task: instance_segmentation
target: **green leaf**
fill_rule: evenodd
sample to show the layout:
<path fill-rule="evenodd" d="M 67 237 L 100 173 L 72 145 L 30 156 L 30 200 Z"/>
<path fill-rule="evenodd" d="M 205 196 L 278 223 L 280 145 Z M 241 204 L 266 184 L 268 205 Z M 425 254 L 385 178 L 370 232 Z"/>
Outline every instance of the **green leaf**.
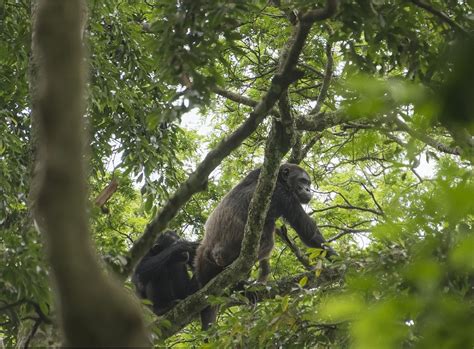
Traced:
<path fill-rule="evenodd" d="M 300 287 L 304 287 L 307 283 L 308 282 L 308 278 L 309 277 L 305 276 L 304 277 L 300 279 L 299 283 Z"/>

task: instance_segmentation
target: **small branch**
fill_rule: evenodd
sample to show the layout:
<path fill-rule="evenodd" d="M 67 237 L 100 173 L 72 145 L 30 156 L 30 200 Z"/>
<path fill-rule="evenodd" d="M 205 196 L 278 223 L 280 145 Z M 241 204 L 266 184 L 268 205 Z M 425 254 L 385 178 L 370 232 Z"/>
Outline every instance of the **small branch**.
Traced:
<path fill-rule="evenodd" d="M 377 207 L 379 211 L 378 211 L 380 215 L 384 216 L 385 215 L 384 211 L 381 206 L 376 199 L 372 191 L 368 189 L 366 185 L 362 182 L 358 182 L 371 197 L 374 203 Z"/>
<path fill-rule="evenodd" d="M 311 110 L 310 114 L 315 115 L 319 113 L 324 102 L 327 97 L 327 94 L 332 77 L 333 73 L 333 63 L 332 48 L 332 44 L 329 40 L 326 44 L 326 50 L 327 62 L 323 81 L 322 85 L 315 107 Z"/>
<path fill-rule="evenodd" d="M 386 137 L 404 148 L 406 148 L 408 145 L 400 139 L 394 135 L 390 133 L 391 132 L 385 130 L 381 130 L 385 135 Z"/>
<path fill-rule="evenodd" d="M 114 178 L 107 186 L 108 187 L 104 188 L 94 201 L 95 205 L 101 208 L 103 207 L 116 191 L 118 187 L 118 183 L 117 179 Z"/>
<path fill-rule="evenodd" d="M 333 59 L 331 51 L 332 45 L 329 41 L 326 45 L 326 53 L 328 61 L 327 62 L 324 76 L 322 85 L 315 107 L 311 110 L 310 115 L 314 115 L 314 119 L 321 117 L 324 117 L 324 114 L 319 114 L 321 108 L 323 103 L 327 96 L 328 89 L 330 84 L 333 72 Z M 297 138 L 292 150 L 289 161 L 291 163 L 299 164 L 305 157 L 317 140 L 321 138 L 320 134 L 316 136 L 302 149 L 301 138 L 302 134 L 298 132 Z M 311 120 L 310 123 L 316 123 L 320 120 Z"/>
<path fill-rule="evenodd" d="M 128 234 L 125 233 L 114 227 L 114 223 L 112 221 L 111 217 L 109 217 L 108 222 L 108 227 L 112 230 L 116 232 L 120 235 L 127 239 L 130 243 L 132 246 L 134 242 L 134 241 L 132 237 Z"/>
<path fill-rule="evenodd" d="M 305 146 L 301 151 L 301 160 L 300 162 L 305 158 L 308 153 L 316 143 L 318 141 L 322 138 L 322 133 L 319 133 L 312 137 L 309 142 L 305 144 Z"/>
<path fill-rule="evenodd" d="M 297 131 L 296 136 L 296 141 L 292 148 L 292 152 L 288 160 L 289 163 L 299 164 L 303 161 L 309 152 L 316 143 L 318 141 L 322 138 L 322 132 L 315 135 L 303 146 L 301 138 L 302 138 L 302 133 Z"/>
<path fill-rule="evenodd" d="M 39 319 L 36 319 L 31 331 L 26 340 L 24 346 L 25 349 L 29 348 L 30 343 L 31 341 L 34 337 L 38 329 L 42 322 L 41 318 L 37 318 Z"/>
<path fill-rule="evenodd" d="M 21 299 L 11 304 L 5 304 L 7 305 L 1 307 L 0 309 L 0 313 L 4 312 L 12 308 L 17 306 L 21 306 L 23 304 L 28 304 L 32 306 L 40 319 L 44 322 L 48 324 L 51 324 L 52 322 L 51 318 L 42 311 L 41 308 L 38 303 L 35 302 L 31 300 L 25 299 Z"/>
<path fill-rule="evenodd" d="M 462 151 L 458 148 L 451 148 L 437 141 L 426 134 L 415 130 L 411 128 L 404 122 L 397 117 L 393 117 L 388 120 L 388 122 L 392 122 L 396 124 L 399 129 L 406 132 L 413 137 L 442 152 L 449 154 L 460 156 Z"/>
<path fill-rule="evenodd" d="M 35 310 L 38 316 L 41 321 L 47 324 L 52 324 L 53 322 L 51 318 L 43 312 L 41 308 L 38 303 L 28 300 L 27 303 L 31 305 Z"/>
<path fill-rule="evenodd" d="M 383 212 L 380 212 L 374 209 L 359 207 L 350 204 L 346 205 L 335 205 L 319 209 L 315 209 L 311 211 L 310 215 L 312 215 L 315 213 L 322 212 L 338 208 L 340 209 L 355 210 L 356 210 L 373 213 L 374 214 L 384 216 Z"/>
<path fill-rule="evenodd" d="M 470 33 L 460 25 L 453 20 L 446 14 L 440 10 L 436 9 L 431 5 L 423 0 L 411 0 L 412 3 L 421 8 L 425 10 L 449 25 L 450 26 L 455 30 L 467 36 L 470 36 Z"/>
<path fill-rule="evenodd" d="M 424 182 L 423 178 L 418 174 L 414 168 L 410 168 L 411 172 L 417 177 L 420 183 Z"/>
<path fill-rule="evenodd" d="M 212 87 L 212 91 L 219 95 L 237 103 L 252 107 L 256 107 L 258 103 L 258 101 L 256 101 L 241 94 L 240 94 L 223 89 L 217 86 Z"/>
<path fill-rule="evenodd" d="M 332 237 L 327 240 L 328 243 L 332 242 L 346 235 L 350 234 L 369 233 L 370 233 L 370 230 L 353 229 L 345 228 L 331 225 L 328 225 L 324 226 L 321 227 L 325 227 L 337 229 L 342 231 L 336 235 Z"/>

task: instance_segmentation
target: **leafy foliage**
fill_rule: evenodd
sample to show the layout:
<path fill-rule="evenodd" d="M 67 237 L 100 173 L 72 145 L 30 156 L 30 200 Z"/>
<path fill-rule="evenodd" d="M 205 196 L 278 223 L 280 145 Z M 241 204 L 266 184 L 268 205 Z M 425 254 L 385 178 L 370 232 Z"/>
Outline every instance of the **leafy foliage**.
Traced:
<path fill-rule="evenodd" d="M 313 177 L 315 197 L 307 209 L 342 258 L 330 266 L 290 237 L 310 259 L 318 276 L 332 266 L 345 271 L 345 277 L 318 289 L 304 276 L 286 293 L 251 306 L 247 298 L 231 293 L 213 300 L 225 308 L 216 326 L 204 334 L 195 322 L 164 342 L 158 325 L 153 327 L 155 344 L 172 346 L 239 347 L 469 348 L 473 346 L 474 297 L 474 190 L 472 162 L 473 111 L 472 104 L 472 40 L 464 34 L 473 31 L 473 9 L 466 1 L 423 1 L 434 11 L 418 6 L 421 1 L 371 1 L 343 1 L 335 18 L 315 23 L 297 65 L 305 75 L 288 89 L 290 110 L 299 133 L 303 165 Z M 120 269 L 124 256 L 160 208 L 205 155 L 242 123 L 266 90 L 278 67 L 280 56 L 293 28 L 294 15 L 322 5 L 323 1 L 129 1 L 90 1 L 86 36 L 90 53 L 87 121 L 91 149 L 89 174 L 91 222 L 97 251 L 108 264 Z M 26 336 L 21 330 L 40 318 L 41 330 L 46 332 L 54 315 L 51 290 L 39 235 L 34 229 L 27 207 L 34 139 L 29 115 L 31 107 L 28 79 L 30 40 L 29 3 L 25 1 L 0 1 L 0 224 L 0 331 L 6 346 L 18 345 Z M 169 225 L 191 239 L 202 238 L 204 224 L 213 207 L 247 172 L 263 163 L 263 147 L 270 126 L 270 117 L 210 176 L 206 191 L 194 195 Z M 278 238 L 271 260 L 273 281 L 293 276 L 305 270 L 289 247 Z M 94 199 L 114 177 L 120 186 L 107 203 L 107 214 L 94 206 Z M 332 72 L 326 98 L 318 102 L 329 65 L 327 47 L 331 47 Z M 248 98 L 243 101 L 218 91 L 217 87 Z"/>

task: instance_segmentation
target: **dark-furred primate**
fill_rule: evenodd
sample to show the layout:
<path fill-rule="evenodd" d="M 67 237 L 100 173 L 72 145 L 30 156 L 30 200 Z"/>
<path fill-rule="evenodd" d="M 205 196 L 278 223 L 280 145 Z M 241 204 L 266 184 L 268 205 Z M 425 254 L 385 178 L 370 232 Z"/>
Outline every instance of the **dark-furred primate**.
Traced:
<path fill-rule="evenodd" d="M 256 187 L 260 169 L 256 169 L 251 172 L 225 196 L 208 218 L 205 228 L 205 235 L 196 252 L 195 269 L 197 278 L 201 287 L 234 261 L 239 256 L 250 202 Z M 265 279 L 269 271 L 268 259 L 273 248 L 275 221 L 281 216 L 293 227 L 304 243 L 308 246 L 326 249 L 329 257 L 336 254 L 330 247 L 324 245 L 325 241 L 315 222 L 305 212 L 301 204 L 307 204 L 312 198 L 310 178 L 306 171 L 296 165 L 290 163 L 281 165 L 268 212 L 264 225 L 258 253 L 258 259 L 261 265 L 261 280 Z M 206 330 L 215 320 L 217 311 L 216 307 L 207 307 L 201 314 L 202 327 Z"/>
<path fill-rule="evenodd" d="M 136 287 L 137 293 L 140 297 L 151 301 L 153 305 L 153 310 L 155 314 L 162 315 L 174 306 L 178 301 L 197 291 L 198 285 L 196 280 L 189 275 L 188 270 L 192 268 L 192 264 L 198 244 L 197 242 L 192 242 L 182 239 L 173 231 L 167 231 L 158 237 L 156 243 L 142 259 L 137 266 L 132 277 L 132 281 Z"/>

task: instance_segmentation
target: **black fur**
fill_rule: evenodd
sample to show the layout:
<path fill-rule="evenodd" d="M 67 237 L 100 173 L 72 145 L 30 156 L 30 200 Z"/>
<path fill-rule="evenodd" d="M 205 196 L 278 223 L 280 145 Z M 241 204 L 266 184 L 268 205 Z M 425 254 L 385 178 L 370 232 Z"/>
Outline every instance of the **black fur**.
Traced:
<path fill-rule="evenodd" d="M 158 315 L 162 315 L 174 306 L 178 301 L 183 299 L 197 290 L 197 281 L 189 276 L 188 272 L 188 268 L 192 268 L 192 264 L 198 243 L 194 242 L 190 242 L 182 239 L 173 231 L 168 231 L 159 236 L 156 243 L 142 259 L 137 266 L 133 275 L 132 280 L 140 297 L 151 301 L 153 305 L 153 311 Z"/>

